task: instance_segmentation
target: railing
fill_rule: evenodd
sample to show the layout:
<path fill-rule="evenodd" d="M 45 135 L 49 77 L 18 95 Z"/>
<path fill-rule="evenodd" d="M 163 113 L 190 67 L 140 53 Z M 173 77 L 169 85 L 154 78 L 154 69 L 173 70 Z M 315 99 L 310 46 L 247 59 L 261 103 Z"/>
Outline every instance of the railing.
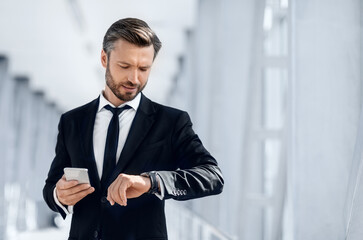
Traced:
<path fill-rule="evenodd" d="M 210 224 L 205 220 L 200 217 L 185 207 L 171 200 L 167 200 L 165 205 L 168 233 L 169 239 L 178 240 L 237 240 L 237 237 L 229 236 Z"/>

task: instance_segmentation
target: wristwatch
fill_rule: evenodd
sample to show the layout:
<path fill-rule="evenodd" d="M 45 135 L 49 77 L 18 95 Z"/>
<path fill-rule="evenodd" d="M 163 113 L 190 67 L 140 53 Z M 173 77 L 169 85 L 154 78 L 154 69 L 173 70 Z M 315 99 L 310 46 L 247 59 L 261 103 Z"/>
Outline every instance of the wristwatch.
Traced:
<path fill-rule="evenodd" d="M 156 172 L 154 171 L 149 171 L 151 172 L 142 173 L 141 176 L 146 176 L 150 178 L 151 186 L 148 192 L 146 193 L 153 194 L 154 194 L 158 192 L 158 183 L 156 175 Z"/>

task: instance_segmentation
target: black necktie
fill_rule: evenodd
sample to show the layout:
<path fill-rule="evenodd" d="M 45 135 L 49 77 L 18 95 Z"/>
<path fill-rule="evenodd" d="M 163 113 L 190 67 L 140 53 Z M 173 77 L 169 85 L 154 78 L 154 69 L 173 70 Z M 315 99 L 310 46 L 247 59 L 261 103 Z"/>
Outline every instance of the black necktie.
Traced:
<path fill-rule="evenodd" d="M 105 108 L 113 113 L 113 115 L 109 124 L 107 134 L 104 157 L 103 168 L 101 180 L 101 184 L 102 188 L 105 188 L 107 183 L 108 178 L 109 178 L 113 171 L 116 165 L 116 157 L 119 135 L 119 114 L 124 110 L 129 108 L 131 107 L 127 105 L 121 108 L 114 108 L 109 105 L 106 105 Z"/>

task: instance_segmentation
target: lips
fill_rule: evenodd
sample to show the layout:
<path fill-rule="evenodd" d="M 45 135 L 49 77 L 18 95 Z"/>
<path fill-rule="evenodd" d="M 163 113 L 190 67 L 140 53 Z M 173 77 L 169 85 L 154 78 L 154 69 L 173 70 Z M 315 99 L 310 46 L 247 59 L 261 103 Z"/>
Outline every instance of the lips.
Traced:
<path fill-rule="evenodd" d="M 132 91 L 133 91 L 137 89 L 137 87 L 135 86 L 127 86 L 123 85 L 121 86 L 127 90 Z"/>

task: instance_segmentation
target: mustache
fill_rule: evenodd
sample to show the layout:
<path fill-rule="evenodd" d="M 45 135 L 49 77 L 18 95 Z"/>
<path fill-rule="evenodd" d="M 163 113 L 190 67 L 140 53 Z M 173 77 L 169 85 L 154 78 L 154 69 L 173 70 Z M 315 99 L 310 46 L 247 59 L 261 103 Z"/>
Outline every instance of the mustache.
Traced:
<path fill-rule="evenodd" d="M 134 88 L 139 86 L 139 84 L 135 84 L 130 81 L 125 82 L 127 83 L 118 84 L 121 86 L 122 85 L 126 87 Z"/>

